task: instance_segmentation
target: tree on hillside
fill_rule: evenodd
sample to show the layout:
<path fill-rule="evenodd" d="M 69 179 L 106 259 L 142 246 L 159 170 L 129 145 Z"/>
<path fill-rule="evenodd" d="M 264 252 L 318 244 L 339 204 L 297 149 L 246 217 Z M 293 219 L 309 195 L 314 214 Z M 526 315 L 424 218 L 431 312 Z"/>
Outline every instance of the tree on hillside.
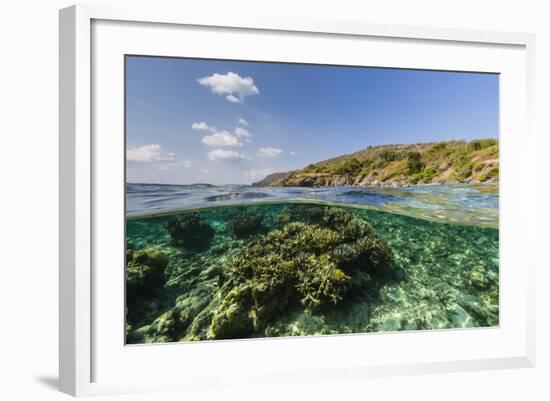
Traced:
<path fill-rule="evenodd" d="M 409 174 L 415 174 L 421 172 L 424 166 L 423 165 L 421 160 L 421 156 L 419 152 L 409 152 L 407 155 L 407 167 Z"/>

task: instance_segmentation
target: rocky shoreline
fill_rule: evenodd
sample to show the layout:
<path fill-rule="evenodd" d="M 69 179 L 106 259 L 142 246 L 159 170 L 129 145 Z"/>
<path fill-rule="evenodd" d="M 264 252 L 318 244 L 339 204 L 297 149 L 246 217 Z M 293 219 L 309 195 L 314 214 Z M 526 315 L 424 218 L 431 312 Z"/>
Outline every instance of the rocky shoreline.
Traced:
<path fill-rule="evenodd" d="M 383 181 L 379 179 L 371 177 L 351 177 L 345 176 L 312 175 L 308 176 L 297 176 L 290 179 L 286 176 L 284 181 L 278 180 L 271 182 L 263 182 L 269 178 L 253 184 L 253 186 L 260 187 L 339 187 L 347 186 L 360 187 L 402 188 L 438 185 L 453 185 L 470 184 L 474 185 L 483 184 L 493 184 L 498 183 L 498 179 L 490 179 L 483 181 L 471 178 L 462 181 L 456 180 L 446 180 L 427 182 L 420 181 L 415 183 L 410 182 L 406 179 L 399 179 Z"/>

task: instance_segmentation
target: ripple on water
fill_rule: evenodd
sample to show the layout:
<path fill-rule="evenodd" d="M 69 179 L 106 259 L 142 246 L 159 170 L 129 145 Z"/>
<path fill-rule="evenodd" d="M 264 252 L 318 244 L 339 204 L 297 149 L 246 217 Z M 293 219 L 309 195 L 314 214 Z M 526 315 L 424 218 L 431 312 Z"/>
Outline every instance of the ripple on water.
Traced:
<path fill-rule="evenodd" d="M 247 204 L 298 201 L 314 201 L 352 205 L 437 221 L 498 227 L 498 184 L 476 185 L 436 185 L 408 188 L 374 188 L 344 187 L 300 188 L 293 187 L 277 188 L 260 188 L 240 185 L 220 186 L 197 185 L 193 186 L 161 186 L 138 184 L 127 184 L 127 216 L 140 216 L 162 212 L 188 210 L 210 206 L 225 206 Z"/>

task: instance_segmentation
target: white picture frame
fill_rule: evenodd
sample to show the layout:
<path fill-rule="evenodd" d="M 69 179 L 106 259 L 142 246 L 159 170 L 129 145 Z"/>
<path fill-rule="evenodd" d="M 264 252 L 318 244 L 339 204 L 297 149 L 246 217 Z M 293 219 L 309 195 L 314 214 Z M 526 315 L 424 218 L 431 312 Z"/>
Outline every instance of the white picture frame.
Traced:
<path fill-rule="evenodd" d="M 113 8 L 106 6 L 79 5 L 60 10 L 60 390 L 74 396 L 179 389 L 200 389 L 255 380 L 259 383 L 355 378 L 423 373 L 530 367 L 535 365 L 534 272 L 536 263 L 529 249 L 534 243 L 536 211 L 536 177 L 528 172 L 535 170 L 535 134 L 532 127 L 535 37 L 529 34 L 366 24 L 361 22 L 246 18 L 235 20 L 154 8 Z M 123 224 L 120 208 L 105 212 L 98 195 L 121 183 L 115 178 L 108 184 L 98 176 L 121 168 L 117 147 L 124 141 L 116 132 L 112 136 L 114 146 L 93 136 L 99 128 L 120 128 L 120 116 L 105 114 L 98 100 L 106 92 L 95 86 L 105 75 L 92 79 L 109 65 L 111 56 L 118 60 L 125 51 L 129 38 L 139 37 L 140 30 L 148 29 L 148 43 L 127 47 L 152 54 L 170 55 L 175 47 L 155 48 L 159 38 L 185 31 L 186 27 L 205 33 L 250 35 L 261 34 L 275 43 L 283 36 L 297 41 L 330 40 L 336 38 L 340 41 L 383 40 L 386 46 L 402 41 L 404 46 L 426 46 L 426 55 L 453 45 L 456 52 L 473 52 L 479 57 L 468 65 L 454 65 L 452 57 L 436 64 L 420 56 L 413 68 L 475 70 L 477 63 L 486 62 L 480 71 L 500 72 L 506 79 L 501 104 L 503 135 L 502 159 L 501 258 L 520 268 L 504 282 L 500 301 L 514 306 L 506 310 L 516 315 L 512 324 L 504 314 L 500 328 L 469 331 L 445 331 L 416 336 L 403 333 L 373 335 L 333 336 L 311 339 L 234 341 L 193 344 L 156 345 L 127 348 L 112 323 L 114 318 L 124 321 L 118 308 L 109 320 L 96 296 L 99 286 L 104 297 L 119 308 L 124 286 L 117 287 L 122 276 L 107 284 L 107 275 L 94 271 L 111 252 L 98 252 L 97 240 L 106 212 L 119 224 Z M 205 364 L 188 365 L 184 378 L 147 371 L 143 378 L 133 375 L 131 366 L 142 358 L 150 366 L 162 362 L 170 366 L 185 353 L 186 361 L 196 362 L 201 355 L 207 358 L 222 355 L 244 361 L 234 369 L 245 378 L 233 377 L 229 364 L 212 373 Z M 419 358 L 414 354 L 393 358 L 372 354 L 371 361 L 338 356 L 337 350 L 348 346 L 367 347 L 367 342 L 379 349 L 390 344 L 407 348 L 427 344 L 455 346 L 455 354 Z M 287 369 L 276 354 L 302 354 L 310 360 Z M 123 87 L 116 81 L 117 94 L 111 104 L 114 113 L 120 112 Z M 412 68 L 396 56 L 381 62 L 382 66 Z M 314 359 L 321 346 L 327 352 L 328 362 Z M 245 366 L 255 355 L 263 355 L 253 370 Z M 288 60 L 297 56 L 268 54 L 256 56 Z M 479 341 L 480 347 L 467 351 L 459 345 Z M 120 231 L 113 230 L 111 240 L 121 242 Z M 120 355 L 104 344 L 120 344 Z M 512 88 L 519 95 L 508 103 Z M 122 259 L 116 259 L 117 270 Z M 518 167 L 507 169 L 506 164 Z"/>

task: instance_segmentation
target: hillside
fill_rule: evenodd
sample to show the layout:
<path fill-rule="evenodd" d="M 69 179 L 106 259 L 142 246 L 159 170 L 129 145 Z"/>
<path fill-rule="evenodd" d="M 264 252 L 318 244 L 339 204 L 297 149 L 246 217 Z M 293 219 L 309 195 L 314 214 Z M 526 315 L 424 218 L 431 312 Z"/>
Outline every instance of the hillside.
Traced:
<path fill-rule="evenodd" d="M 258 182 L 253 184 L 253 186 L 282 186 L 277 184 L 281 182 L 294 172 L 295 171 L 291 171 L 289 172 L 282 172 L 270 174 L 268 175 L 260 181 Z"/>
<path fill-rule="evenodd" d="M 430 143 L 372 146 L 354 153 L 333 158 L 311 164 L 300 170 L 272 174 L 252 185 L 259 186 L 301 186 L 310 187 L 351 185 L 356 186 L 380 186 L 397 187 L 437 183 L 466 183 L 497 182 L 499 178 L 499 142 L 495 139 L 481 139 L 470 141 L 453 141 Z"/>

